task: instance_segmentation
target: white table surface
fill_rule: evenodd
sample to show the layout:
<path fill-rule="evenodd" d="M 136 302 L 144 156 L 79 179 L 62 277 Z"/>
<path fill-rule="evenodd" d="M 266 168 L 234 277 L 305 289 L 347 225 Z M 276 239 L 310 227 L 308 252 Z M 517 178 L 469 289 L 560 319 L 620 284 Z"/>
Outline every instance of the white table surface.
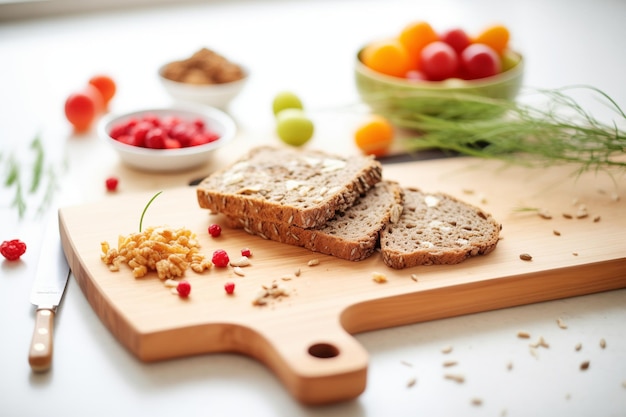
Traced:
<path fill-rule="evenodd" d="M 350 134 L 361 115 L 327 110 L 358 101 L 351 72 L 354 52 L 369 39 L 392 34 L 411 20 L 427 20 L 438 28 L 460 26 L 472 31 L 498 21 L 510 27 L 515 45 L 527 58 L 526 86 L 550 88 L 573 84 L 589 84 L 604 90 L 622 105 L 626 105 L 624 0 L 424 1 L 235 1 L 128 10 L 32 20 L 0 22 L 0 149 L 4 158 L 10 153 L 29 157 L 28 145 L 37 133 L 45 143 L 47 160 L 58 165 L 67 162 L 58 196 L 65 205 L 107 198 L 103 183 L 109 174 L 121 178 L 119 193 L 181 185 L 208 170 L 176 175 L 139 175 L 120 165 L 115 154 L 91 134 L 75 138 L 63 117 L 64 97 L 82 86 L 89 76 L 102 71 L 115 77 L 119 89 L 110 109 L 116 111 L 170 103 L 155 77 L 156 68 L 165 61 L 185 57 L 204 45 L 224 53 L 252 68 L 252 78 L 243 93 L 228 109 L 240 128 L 236 144 L 223 151 L 218 162 L 232 158 L 253 144 L 275 140 L 270 104 L 274 93 L 288 88 L 301 95 L 317 125 L 313 145 L 347 153 L 356 152 Z M 101 323 L 72 277 L 57 316 L 53 368 L 46 375 L 32 374 L 26 359 L 34 322 L 34 310 L 28 300 L 38 258 L 41 221 L 34 211 L 41 196 L 30 196 L 28 213 L 21 221 L 9 206 L 12 196 L 3 188 L 0 194 L 0 241 L 18 237 L 28 243 L 28 251 L 19 263 L 0 262 L 0 416 L 184 416 L 207 415 L 306 416 L 418 416 L 626 416 L 626 289 L 355 335 L 370 354 L 367 390 L 355 401 L 318 408 L 305 407 L 296 402 L 269 370 L 250 358 L 222 353 L 144 365 L 127 352 Z M 528 341 L 517 338 L 520 329 L 545 338 L 551 347 L 538 350 L 537 358 L 529 353 Z M 459 361 L 451 371 L 465 375 L 465 384 L 443 379 L 445 359 Z M 586 104 L 602 117 L 611 115 L 591 101 Z M 559 316 L 569 325 L 566 330 L 556 326 Z M 589 359 L 590 369 L 581 372 L 579 364 Z M 446 345 L 454 348 L 448 356 L 440 352 Z"/>

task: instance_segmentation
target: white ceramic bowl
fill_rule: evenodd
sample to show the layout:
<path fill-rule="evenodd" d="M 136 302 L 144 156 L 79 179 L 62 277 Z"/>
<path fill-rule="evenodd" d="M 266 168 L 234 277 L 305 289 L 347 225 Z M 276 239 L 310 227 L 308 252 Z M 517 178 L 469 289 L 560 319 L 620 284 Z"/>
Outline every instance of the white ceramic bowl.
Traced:
<path fill-rule="evenodd" d="M 159 67 L 158 74 L 159 80 L 166 91 L 173 99 L 179 102 L 183 102 L 198 103 L 222 109 L 225 109 L 230 102 L 239 94 L 244 87 L 249 76 L 248 70 L 242 67 L 245 77 L 239 80 L 227 83 L 207 85 L 200 85 L 174 81 L 163 77 L 162 73 L 165 65 Z"/>
<path fill-rule="evenodd" d="M 191 170 L 209 162 L 214 151 L 233 139 L 236 133 L 236 126 L 232 118 L 218 109 L 206 106 L 176 105 L 170 107 L 145 109 L 118 115 L 110 114 L 102 118 L 98 125 L 98 135 L 108 143 L 118 154 L 122 162 L 130 166 L 144 171 L 161 172 L 167 172 Z M 219 135 L 219 139 L 206 144 L 175 149 L 154 149 L 126 144 L 112 138 L 109 134 L 114 126 L 134 118 L 138 119 L 147 114 L 154 115 L 162 119 L 168 116 L 174 116 L 190 121 L 201 117 L 207 128 Z"/>

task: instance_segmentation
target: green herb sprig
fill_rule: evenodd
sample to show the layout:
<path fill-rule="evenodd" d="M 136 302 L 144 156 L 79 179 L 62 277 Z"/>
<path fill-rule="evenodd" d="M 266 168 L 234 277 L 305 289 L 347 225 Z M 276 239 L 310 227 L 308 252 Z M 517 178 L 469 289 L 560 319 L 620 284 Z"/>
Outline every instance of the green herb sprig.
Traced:
<path fill-rule="evenodd" d="M 464 94 L 445 98 L 448 104 L 440 114 L 429 115 L 405 106 L 390 108 L 385 114 L 395 125 L 416 131 L 416 135 L 403 140 L 408 152 L 435 148 L 454 153 L 533 166 L 546 166 L 569 163 L 577 165 L 577 173 L 592 170 L 626 170 L 626 133 L 617 126 L 626 121 L 626 114 L 614 100 L 599 89 L 588 86 L 571 86 L 558 89 L 545 89 L 533 90 L 540 100 L 537 106 L 500 99 L 493 99 Z M 570 94 L 574 90 L 587 90 L 617 114 L 612 124 L 601 123 Z M 397 96 L 380 97 L 381 107 L 387 101 L 397 103 Z M 412 97 L 404 94 L 402 99 L 405 104 Z M 429 98 L 420 92 L 419 98 L 425 99 Z M 443 99 L 440 94 L 436 99 Z"/>
<path fill-rule="evenodd" d="M 163 191 L 160 191 L 154 195 L 148 202 L 144 208 L 140 218 L 139 227 L 139 231 L 141 234 L 142 230 L 142 226 L 144 217 L 147 210 L 152 203 L 162 192 Z"/>

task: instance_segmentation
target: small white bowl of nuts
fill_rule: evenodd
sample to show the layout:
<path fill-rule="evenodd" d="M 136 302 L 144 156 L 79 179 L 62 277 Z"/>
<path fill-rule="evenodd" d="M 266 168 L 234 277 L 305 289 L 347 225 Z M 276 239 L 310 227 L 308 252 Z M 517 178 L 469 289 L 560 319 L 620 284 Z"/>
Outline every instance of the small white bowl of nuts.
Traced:
<path fill-rule="evenodd" d="M 199 103 L 223 109 L 241 92 L 247 81 L 249 74 L 248 70 L 242 66 L 207 48 L 202 48 L 190 57 L 182 60 L 169 62 L 159 68 L 158 75 L 163 88 L 177 101 Z"/>

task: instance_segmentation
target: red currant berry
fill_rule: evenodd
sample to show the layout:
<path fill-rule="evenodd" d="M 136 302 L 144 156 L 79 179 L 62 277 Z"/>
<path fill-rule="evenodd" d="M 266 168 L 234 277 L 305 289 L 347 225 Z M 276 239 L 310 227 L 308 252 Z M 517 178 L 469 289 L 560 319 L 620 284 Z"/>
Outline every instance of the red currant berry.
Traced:
<path fill-rule="evenodd" d="M 4 241 L 0 246 L 0 252 L 7 260 L 12 261 L 16 261 L 25 253 L 26 249 L 26 244 L 22 242 L 18 239 L 14 239 L 9 241 Z"/>
<path fill-rule="evenodd" d="M 229 258 L 227 252 L 221 249 L 220 249 L 215 251 L 214 252 L 212 258 L 212 263 L 217 267 L 224 267 L 228 266 L 229 262 Z"/>
<path fill-rule="evenodd" d="M 191 290 L 191 286 L 188 281 L 183 280 L 178 283 L 176 289 L 180 297 L 186 297 L 190 294 Z"/>
<path fill-rule="evenodd" d="M 249 248 L 245 248 L 241 249 L 241 255 L 246 257 L 250 257 L 252 256 L 251 251 Z"/>
<path fill-rule="evenodd" d="M 230 295 L 234 293 L 235 285 L 235 283 L 231 282 L 227 282 L 226 284 L 225 282 L 224 288 L 226 292 L 226 293 Z"/>
<path fill-rule="evenodd" d="M 208 233 L 213 237 L 219 237 L 221 234 L 222 229 L 221 228 L 218 224 L 211 224 L 208 229 Z"/>
<path fill-rule="evenodd" d="M 117 189 L 118 184 L 119 180 L 117 178 L 113 177 L 110 177 L 106 179 L 105 183 L 107 191 L 112 192 L 116 191 Z"/>

